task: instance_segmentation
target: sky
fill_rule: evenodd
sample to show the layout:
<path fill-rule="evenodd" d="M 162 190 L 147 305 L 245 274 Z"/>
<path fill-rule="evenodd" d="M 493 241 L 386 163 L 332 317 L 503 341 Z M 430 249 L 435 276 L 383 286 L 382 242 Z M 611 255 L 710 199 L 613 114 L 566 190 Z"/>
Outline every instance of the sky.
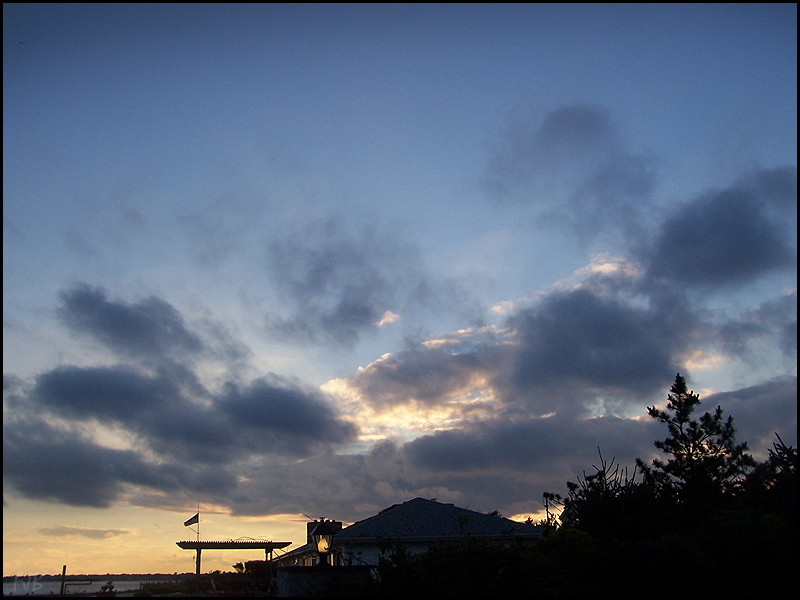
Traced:
<path fill-rule="evenodd" d="M 797 6 L 780 5 L 3 5 L 3 574 L 68 573 L 192 572 L 194 555 L 174 545 L 195 535 L 182 525 L 200 506 L 202 539 L 258 538 L 303 543 L 308 516 L 353 522 L 418 496 L 520 519 L 541 514 L 543 492 L 560 493 L 604 458 L 632 468 L 635 458 L 651 459 L 667 431 L 647 416 L 647 406 L 662 405 L 678 372 L 701 397 L 701 413 L 721 405 L 756 458 L 763 461 L 777 434 L 789 445 L 797 444 Z M 262 557 L 263 553 L 206 552 L 203 571 Z"/>

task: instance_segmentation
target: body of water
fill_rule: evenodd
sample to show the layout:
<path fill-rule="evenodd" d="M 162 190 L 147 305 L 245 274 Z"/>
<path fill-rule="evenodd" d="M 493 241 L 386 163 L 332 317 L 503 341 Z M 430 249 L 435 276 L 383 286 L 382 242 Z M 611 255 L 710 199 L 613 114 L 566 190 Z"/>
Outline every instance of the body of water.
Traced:
<path fill-rule="evenodd" d="M 12 582 L 3 582 L 3 596 L 48 595 L 60 595 L 61 580 L 54 580 L 43 581 L 34 576 L 20 577 Z M 66 595 L 94 593 L 101 591 L 102 586 L 108 583 L 109 579 L 97 578 L 87 578 L 87 580 L 92 579 L 93 583 L 89 585 L 75 585 L 67 580 Z M 141 584 L 152 580 L 111 580 L 116 591 L 120 592 L 128 590 L 138 590 Z"/>

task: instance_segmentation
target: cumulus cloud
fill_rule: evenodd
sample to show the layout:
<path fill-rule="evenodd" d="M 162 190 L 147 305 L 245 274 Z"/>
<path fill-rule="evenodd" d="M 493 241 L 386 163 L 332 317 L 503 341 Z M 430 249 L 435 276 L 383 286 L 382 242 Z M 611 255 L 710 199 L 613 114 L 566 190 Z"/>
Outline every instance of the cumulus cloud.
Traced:
<path fill-rule="evenodd" d="M 649 277 L 705 289 L 749 283 L 767 273 L 796 268 L 797 187 L 795 167 L 758 169 L 725 188 L 707 192 L 674 208 L 656 207 L 656 160 L 650 153 L 629 149 L 609 111 L 599 106 L 577 104 L 558 107 L 538 119 L 522 114 L 511 120 L 482 180 L 483 187 L 492 197 L 512 200 L 533 210 L 539 227 L 566 224 L 584 244 L 604 234 L 608 240 L 634 253 L 631 259 L 642 262 Z"/>
<path fill-rule="evenodd" d="M 559 478 L 590 464 L 597 458 L 596 450 L 599 446 L 607 457 L 616 456 L 631 463 L 638 452 L 652 442 L 655 428 L 651 423 L 613 417 L 605 417 L 590 419 L 574 419 L 570 416 L 555 416 L 547 418 L 496 419 L 473 424 L 467 427 L 438 432 L 415 439 L 403 446 L 403 454 L 411 464 L 441 475 L 478 476 L 498 470 L 517 473 L 525 477 L 548 477 L 555 488 L 561 489 L 565 482 Z"/>
<path fill-rule="evenodd" d="M 687 355 L 714 348 L 731 356 L 742 356 L 750 343 L 775 339 L 790 357 L 796 329 L 796 293 L 766 301 L 761 307 L 744 315 L 728 316 L 701 312 L 678 290 L 668 287 L 653 287 L 641 270 L 628 262 L 604 258 L 577 272 L 584 279 L 569 287 L 558 286 L 527 307 L 518 307 L 508 315 L 503 327 L 467 330 L 418 342 L 409 341 L 403 351 L 387 355 L 358 370 L 345 382 L 358 398 L 380 411 L 405 404 L 420 409 L 445 406 L 467 419 L 484 402 L 538 415 L 569 411 L 579 414 L 623 414 L 637 406 L 641 409 L 671 383 L 676 372 L 687 372 Z"/>
<path fill-rule="evenodd" d="M 157 412 L 171 403 L 181 401 L 180 389 L 176 381 L 166 376 L 149 376 L 131 367 L 121 365 L 109 367 L 85 367 L 63 366 L 37 376 L 32 396 L 42 404 L 56 411 L 79 418 L 92 417 L 117 420 L 138 419 Z"/>
<path fill-rule="evenodd" d="M 253 428 L 263 431 L 272 431 L 291 438 L 295 444 L 301 445 L 305 440 L 323 440 L 330 443 L 341 443 L 349 441 L 355 434 L 354 426 L 338 419 L 334 411 L 319 392 L 282 377 L 271 375 L 252 381 L 246 386 L 238 386 L 230 383 L 226 385 L 218 405 L 224 412 L 232 417 L 234 426 L 241 428 Z"/>
<path fill-rule="evenodd" d="M 146 373 L 127 366 L 107 367 L 61 367 L 38 376 L 29 399 L 58 416 L 119 424 L 135 434 L 161 455 L 196 461 L 213 463 L 231 461 L 236 456 L 261 451 L 273 451 L 304 455 L 315 443 L 342 443 L 356 434 L 353 426 L 339 419 L 320 393 L 274 375 L 255 380 L 246 385 L 228 381 L 218 393 L 204 388 L 192 372 L 182 368 L 165 369 L 155 374 Z"/>
<path fill-rule="evenodd" d="M 347 443 L 356 436 L 356 427 L 340 418 L 321 394 L 274 375 L 242 385 L 230 382 L 219 393 L 208 393 L 205 407 L 184 395 L 168 374 L 152 376 L 124 368 L 62 368 L 39 376 L 30 394 L 18 393 L 16 413 L 4 420 L 4 477 L 19 491 L 29 497 L 104 508 L 118 500 L 127 484 L 167 492 L 223 487 L 230 494 L 237 488 L 236 465 L 258 455 L 304 457 L 323 446 Z M 92 423 L 105 428 L 118 427 L 134 440 L 129 449 L 106 448 Z"/>
<path fill-rule="evenodd" d="M 235 514 L 259 514 L 265 512 L 302 512 L 336 515 L 344 520 L 362 518 L 388 505 L 416 496 L 437 497 L 442 501 L 468 503 L 477 510 L 502 509 L 507 514 L 535 512 L 541 508 L 541 494 L 545 491 L 566 494 L 566 483 L 599 463 L 598 453 L 633 471 L 634 458 L 651 459 L 657 451 L 652 443 L 668 435 L 664 426 L 653 420 L 614 417 L 580 418 L 567 412 L 540 419 L 509 410 L 499 410 L 490 418 L 477 421 L 462 420 L 456 427 L 419 436 L 407 442 L 381 441 L 362 454 L 316 455 L 303 462 L 289 465 L 263 464 L 244 470 L 247 480 L 230 503 Z M 701 399 L 700 411 L 713 411 L 718 402 L 735 421 L 738 441 L 749 441 L 751 450 L 763 459 L 775 438 L 773 431 L 779 432 L 787 443 L 796 435 L 796 378 L 792 377 Z M 654 396 L 659 401 L 665 400 L 668 386 Z"/>
<path fill-rule="evenodd" d="M 104 290 L 75 287 L 61 295 L 63 323 L 117 350 L 123 362 L 102 366 L 61 365 L 26 381 L 11 374 L 4 376 L 5 406 L 12 409 L 4 423 L 4 477 L 13 489 L 27 497 L 82 506 L 107 507 L 123 499 L 145 506 L 173 506 L 177 499 L 198 490 L 236 514 L 303 512 L 355 519 L 415 495 L 468 503 L 480 510 L 500 509 L 507 514 L 537 511 L 543 490 L 563 493 L 565 484 L 597 460 L 597 450 L 624 463 L 653 454 L 652 441 L 664 435 L 651 420 L 639 419 L 646 405 L 663 400 L 676 371 L 685 372 L 685 356 L 704 344 L 732 355 L 742 355 L 756 342 L 777 339 L 788 354 L 796 353 L 796 291 L 769 299 L 756 308 L 733 316 L 710 313 L 694 306 L 680 286 L 654 278 L 635 261 L 603 254 L 575 274 L 576 280 L 536 294 L 535 299 L 510 306 L 500 325 L 465 329 L 426 338 L 408 338 L 401 351 L 381 357 L 338 382 L 341 387 L 380 417 L 396 418 L 396 407 L 436 411 L 447 417 L 424 431 L 408 428 L 409 437 L 382 440 L 353 452 L 359 433 L 358 414 L 341 415 L 333 386 L 326 392 L 274 373 L 245 380 L 224 374 L 211 383 L 200 379 L 200 369 L 190 361 L 176 361 L 177 351 L 204 353 L 208 340 L 173 307 L 157 297 L 135 303 L 109 300 Z M 796 435 L 796 377 L 704 399 L 709 411 L 717 401 L 743 425 L 741 440 L 753 441 L 750 447 L 770 445 L 771 429 Z M 367 257 L 345 249 L 331 266 L 319 255 L 320 282 L 310 274 L 316 259 L 301 260 L 308 273 L 286 278 L 286 285 L 313 308 L 320 297 L 343 295 L 349 267 L 369 273 Z M 108 447 L 98 428 L 124 432 L 122 447 Z M 147 334 L 128 344 L 120 333 L 138 324 Z M 357 336 L 386 312 L 376 305 L 370 319 L 352 330 Z M 322 312 L 313 313 L 306 326 L 318 327 Z M 177 341 L 169 342 L 169 331 L 178 331 Z"/>
<path fill-rule="evenodd" d="M 565 493 L 565 483 L 597 461 L 598 445 L 606 458 L 616 457 L 623 464 L 632 466 L 635 456 L 648 454 L 657 433 L 655 423 L 609 417 L 585 420 L 562 418 L 525 418 L 514 420 L 499 418 L 422 436 L 403 444 L 387 440 L 379 442 L 362 454 L 318 455 L 291 465 L 264 464 L 245 470 L 247 483 L 240 486 L 231 506 L 235 514 L 260 514 L 266 512 L 298 512 L 333 514 L 345 520 L 361 518 L 394 503 L 418 496 L 465 504 L 482 511 L 499 509 L 506 514 L 539 511 L 542 491 Z"/>

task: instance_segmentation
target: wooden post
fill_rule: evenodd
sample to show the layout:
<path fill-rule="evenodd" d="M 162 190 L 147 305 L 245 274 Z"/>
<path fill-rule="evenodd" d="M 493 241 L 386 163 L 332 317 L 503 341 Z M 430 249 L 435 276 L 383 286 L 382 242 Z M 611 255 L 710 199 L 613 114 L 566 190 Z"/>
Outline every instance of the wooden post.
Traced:
<path fill-rule="evenodd" d="M 201 549 L 197 547 L 196 564 L 196 575 L 197 579 L 199 579 L 201 570 Z"/>
<path fill-rule="evenodd" d="M 65 581 L 66 565 L 63 565 L 62 569 L 61 582 L 60 595 L 63 596 L 65 595 Z"/>

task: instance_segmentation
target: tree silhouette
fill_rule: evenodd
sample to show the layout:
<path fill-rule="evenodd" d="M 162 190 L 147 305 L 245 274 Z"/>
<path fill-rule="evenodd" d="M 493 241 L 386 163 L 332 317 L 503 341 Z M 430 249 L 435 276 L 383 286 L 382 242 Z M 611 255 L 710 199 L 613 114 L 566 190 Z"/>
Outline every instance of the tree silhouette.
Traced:
<path fill-rule="evenodd" d="M 747 505 L 767 513 L 775 513 L 785 520 L 790 527 L 796 531 L 797 523 L 797 468 L 798 456 L 797 449 L 786 445 L 776 432 L 777 442 L 773 443 L 773 448 L 768 450 L 769 457 L 765 462 L 758 464 L 754 470 L 749 474 L 745 484 L 745 489 Z"/>
<path fill-rule="evenodd" d="M 653 444 L 667 456 L 654 459 L 650 465 L 638 457 L 633 476 L 601 455 L 593 473 L 578 477 L 577 483 L 567 482 L 569 495 L 565 500 L 557 535 L 569 532 L 588 534 L 596 549 L 592 568 L 582 567 L 592 574 L 592 594 L 640 597 L 645 589 L 650 597 L 720 596 L 743 597 L 780 595 L 796 580 L 797 548 L 797 451 L 779 437 L 765 462 L 757 465 L 747 451 L 747 443 L 736 443 L 732 417 L 724 418 L 721 407 L 693 419 L 700 397 L 687 388 L 685 379 L 678 373 L 669 393 L 665 410 L 648 407 L 649 416 L 667 425 L 668 437 Z M 552 569 L 555 580 L 543 589 L 545 596 L 570 595 L 566 580 L 576 574 Z M 562 560 L 546 543 L 552 536 L 537 541 L 538 560 Z M 613 572 L 611 579 L 596 576 Z"/>
<path fill-rule="evenodd" d="M 713 414 L 706 412 L 697 420 L 690 418 L 700 402 L 699 396 L 687 388 L 686 380 L 678 373 L 671 388 L 665 411 L 650 406 L 647 411 L 651 417 L 667 425 L 669 434 L 666 439 L 654 441 L 654 446 L 669 456 L 666 462 L 656 457 L 649 466 L 639 457 L 635 463 L 642 473 L 645 483 L 653 486 L 657 494 L 666 497 L 672 497 L 678 504 L 696 511 L 705 508 L 711 508 L 741 485 L 748 470 L 756 464 L 748 452 L 747 442 L 736 444 L 732 416 L 724 420 L 722 408 L 718 406 Z"/>
<path fill-rule="evenodd" d="M 630 476 L 627 468 L 621 469 L 613 457 L 610 462 L 603 458 L 602 453 L 598 447 L 600 466 L 592 465 L 596 472 L 588 475 L 584 472 L 577 482 L 566 482 L 569 493 L 563 503 L 564 509 L 560 516 L 560 521 L 563 526 L 580 529 L 599 539 L 638 539 L 651 535 L 661 521 L 653 520 L 653 511 L 658 509 L 652 487 L 636 481 L 636 468 Z"/>

